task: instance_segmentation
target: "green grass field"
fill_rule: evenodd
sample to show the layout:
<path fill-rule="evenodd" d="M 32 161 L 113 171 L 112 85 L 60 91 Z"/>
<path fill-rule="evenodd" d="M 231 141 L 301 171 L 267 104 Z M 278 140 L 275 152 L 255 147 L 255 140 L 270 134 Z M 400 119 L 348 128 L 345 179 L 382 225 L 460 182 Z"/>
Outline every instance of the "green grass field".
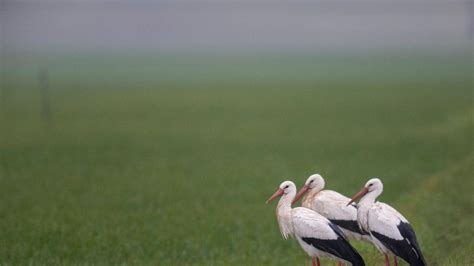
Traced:
<path fill-rule="evenodd" d="M 279 232 L 275 215 L 276 204 L 263 204 L 283 180 L 291 179 L 300 187 L 309 174 L 320 172 L 326 179 L 326 186 L 349 196 L 358 191 L 368 178 L 376 176 L 383 180 L 385 188 L 380 200 L 389 203 L 405 215 L 413 224 L 429 265 L 474 265 L 474 196 L 473 107 L 472 66 L 469 58 L 454 55 L 446 57 L 365 57 L 316 60 L 304 57 L 210 60 L 198 65 L 168 58 L 155 67 L 153 57 L 143 69 L 138 61 L 121 68 L 112 59 L 99 64 L 62 59 L 50 63 L 52 120 L 49 125 L 41 122 L 39 96 L 35 82 L 35 64 L 27 63 L 6 74 L 7 96 L 0 127 L 0 265 L 308 265 L 309 259 L 294 240 L 283 240 Z M 380 265 L 384 258 L 371 246 L 355 243 L 368 265 Z"/>

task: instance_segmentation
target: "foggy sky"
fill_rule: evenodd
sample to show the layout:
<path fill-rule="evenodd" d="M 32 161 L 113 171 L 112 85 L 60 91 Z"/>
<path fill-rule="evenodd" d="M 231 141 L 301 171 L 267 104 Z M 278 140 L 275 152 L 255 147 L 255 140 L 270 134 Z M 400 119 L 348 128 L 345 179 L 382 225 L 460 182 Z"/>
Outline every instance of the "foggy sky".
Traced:
<path fill-rule="evenodd" d="M 1 8 L 1 43 L 6 52 L 31 52 L 80 50 L 125 51 L 133 52 L 148 51 L 234 51 L 245 50 L 268 51 L 333 50 L 396 49 L 430 47 L 460 47 L 468 41 L 471 21 L 466 1 L 453 0 L 439 1 L 350 1 L 346 0 L 320 1 L 227 0 L 223 1 L 199 0 L 157 1 L 95 0 L 54 1 L 39 0 L 5 0 Z"/>

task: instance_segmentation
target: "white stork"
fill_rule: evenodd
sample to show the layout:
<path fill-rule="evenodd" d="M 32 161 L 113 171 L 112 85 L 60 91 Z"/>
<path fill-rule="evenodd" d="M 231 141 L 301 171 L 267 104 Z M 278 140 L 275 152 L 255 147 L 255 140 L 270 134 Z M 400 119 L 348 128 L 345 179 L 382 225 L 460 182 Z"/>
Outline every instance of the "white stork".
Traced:
<path fill-rule="evenodd" d="M 357 208 L 356 204 L 346 205 L 350 198 L 331 190 L 323 190 L 325 186 L 325 181 L 321 175 L 317 174 L 312 174 L 306 181 L 304 186 L 300 190 L 293 201 L 293 203 L 297 202 L 304 194 L 305 196 L 302 202 L 302 206 L 313 210 L 325 217 L 335 224 L 338 225 L 349 239 L 361 240 L 372 243 L 370 235 L 361 230 L 357 222 Z"/>
<path fill-rule="evenodd" d="M 348 205 L 359 199 L 357 219 L 361 229 L 370 234 L 376 247 L 385 257 L 385 265 L 390 266 L 388 255 L 394 255 L 395 265 L 398 265 L 396 256 L 401 258 L 412 266 L 419 266 L 426 265 L 426 262 L 419 247 L 414 230 L 405 217 L 393 208 L 387 204 L 375 201 L 378 196 L 383 192 L 383 185 L 379 178 L 374 178 L 369 180 L 363 188 L 349 201 Z"/>
<path fill-rule="evenodd" d="M 290 181 L 286 181 L 281 184 L 279 188 L 267 201 L 267 203 L 276 198 L 281 196 L 276 210 L 279 227 L 282 234 L 286 240 L 289 236 L 294 236 L 307 254 L 312 257 L 313 266 L 320 266 L 319 257 L 327 257 L 335 259 L 340 263 L 348 262 L 355 266 L 363 266 L 365 264 L 362 258 L 346 239 L 342 231 L 327 219 L 315 212 L 309 209 L 300 207 L 292 209 L 291 204 L 296 194 L 296 187 L 294 183 Z"/>

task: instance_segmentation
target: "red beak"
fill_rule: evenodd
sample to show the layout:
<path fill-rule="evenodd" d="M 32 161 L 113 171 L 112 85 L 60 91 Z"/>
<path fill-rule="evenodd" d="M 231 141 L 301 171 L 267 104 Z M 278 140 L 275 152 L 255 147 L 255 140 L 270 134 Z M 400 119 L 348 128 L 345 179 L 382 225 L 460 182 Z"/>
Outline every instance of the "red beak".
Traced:
<path fill-rule="evenodd" d="M 364 187 L 360 190 L 360 191 L 353 196 L 351 200 L 347 205 L 349 205 L 354 202 L 361 198 L 362 197 L 369 192 L 368 188 Z"/>
<path fill-rule="evenodd" d="M 279 188 L 266 202 L 266 204 L 267 204 L 274 199 L 284 194 L 284 191 L 283 190 Z"/>
<path fill-rule="evenodd" d="M 295 203 L 309 190 L 309 186 L 305 185 L 304 185 L 297 194 L 292 202 L 293 205 Z"/>

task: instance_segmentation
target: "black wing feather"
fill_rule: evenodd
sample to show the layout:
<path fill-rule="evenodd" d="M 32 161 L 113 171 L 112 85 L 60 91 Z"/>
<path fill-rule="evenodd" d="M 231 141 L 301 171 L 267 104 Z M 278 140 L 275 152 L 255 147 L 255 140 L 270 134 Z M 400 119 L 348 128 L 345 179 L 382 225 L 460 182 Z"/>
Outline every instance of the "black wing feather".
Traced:
<path fill-rule="evenodd" d="M 331 222 L 344 229 L 363 235 L 366 235 L 369 234 L 363 231 L 362 231 L 357 222 L 358 221 L 352 220 L 342 220 L 330 219 Z"/>
<path fill-rule="evenodd" d="M 337 226 L 330 222 L 329 225 L 334 231 L 338 235 L 338 239 L 328 240 L 309 237 L 302 237 L 301 239 L 308 244 L 322 251 L 326 252 L 349 262 L 354 266 L 365 266 L 365 262 L 360 255 L 351 245 L 346 239 L 343 233 Z"/>
<path fill-rule="evenodd" d="M 413 229 L 409 223 L 400 222 L 400 223 L 397 227 L 404 240 L 396 240 L 374 231 L 371 232 L 373 236 L 383 243 L 386 247 L 396 255 L 400 257 L 408 263 L 413 266 L 422 266 L 427 265 L 417 241 L 415 233 Z"/>

